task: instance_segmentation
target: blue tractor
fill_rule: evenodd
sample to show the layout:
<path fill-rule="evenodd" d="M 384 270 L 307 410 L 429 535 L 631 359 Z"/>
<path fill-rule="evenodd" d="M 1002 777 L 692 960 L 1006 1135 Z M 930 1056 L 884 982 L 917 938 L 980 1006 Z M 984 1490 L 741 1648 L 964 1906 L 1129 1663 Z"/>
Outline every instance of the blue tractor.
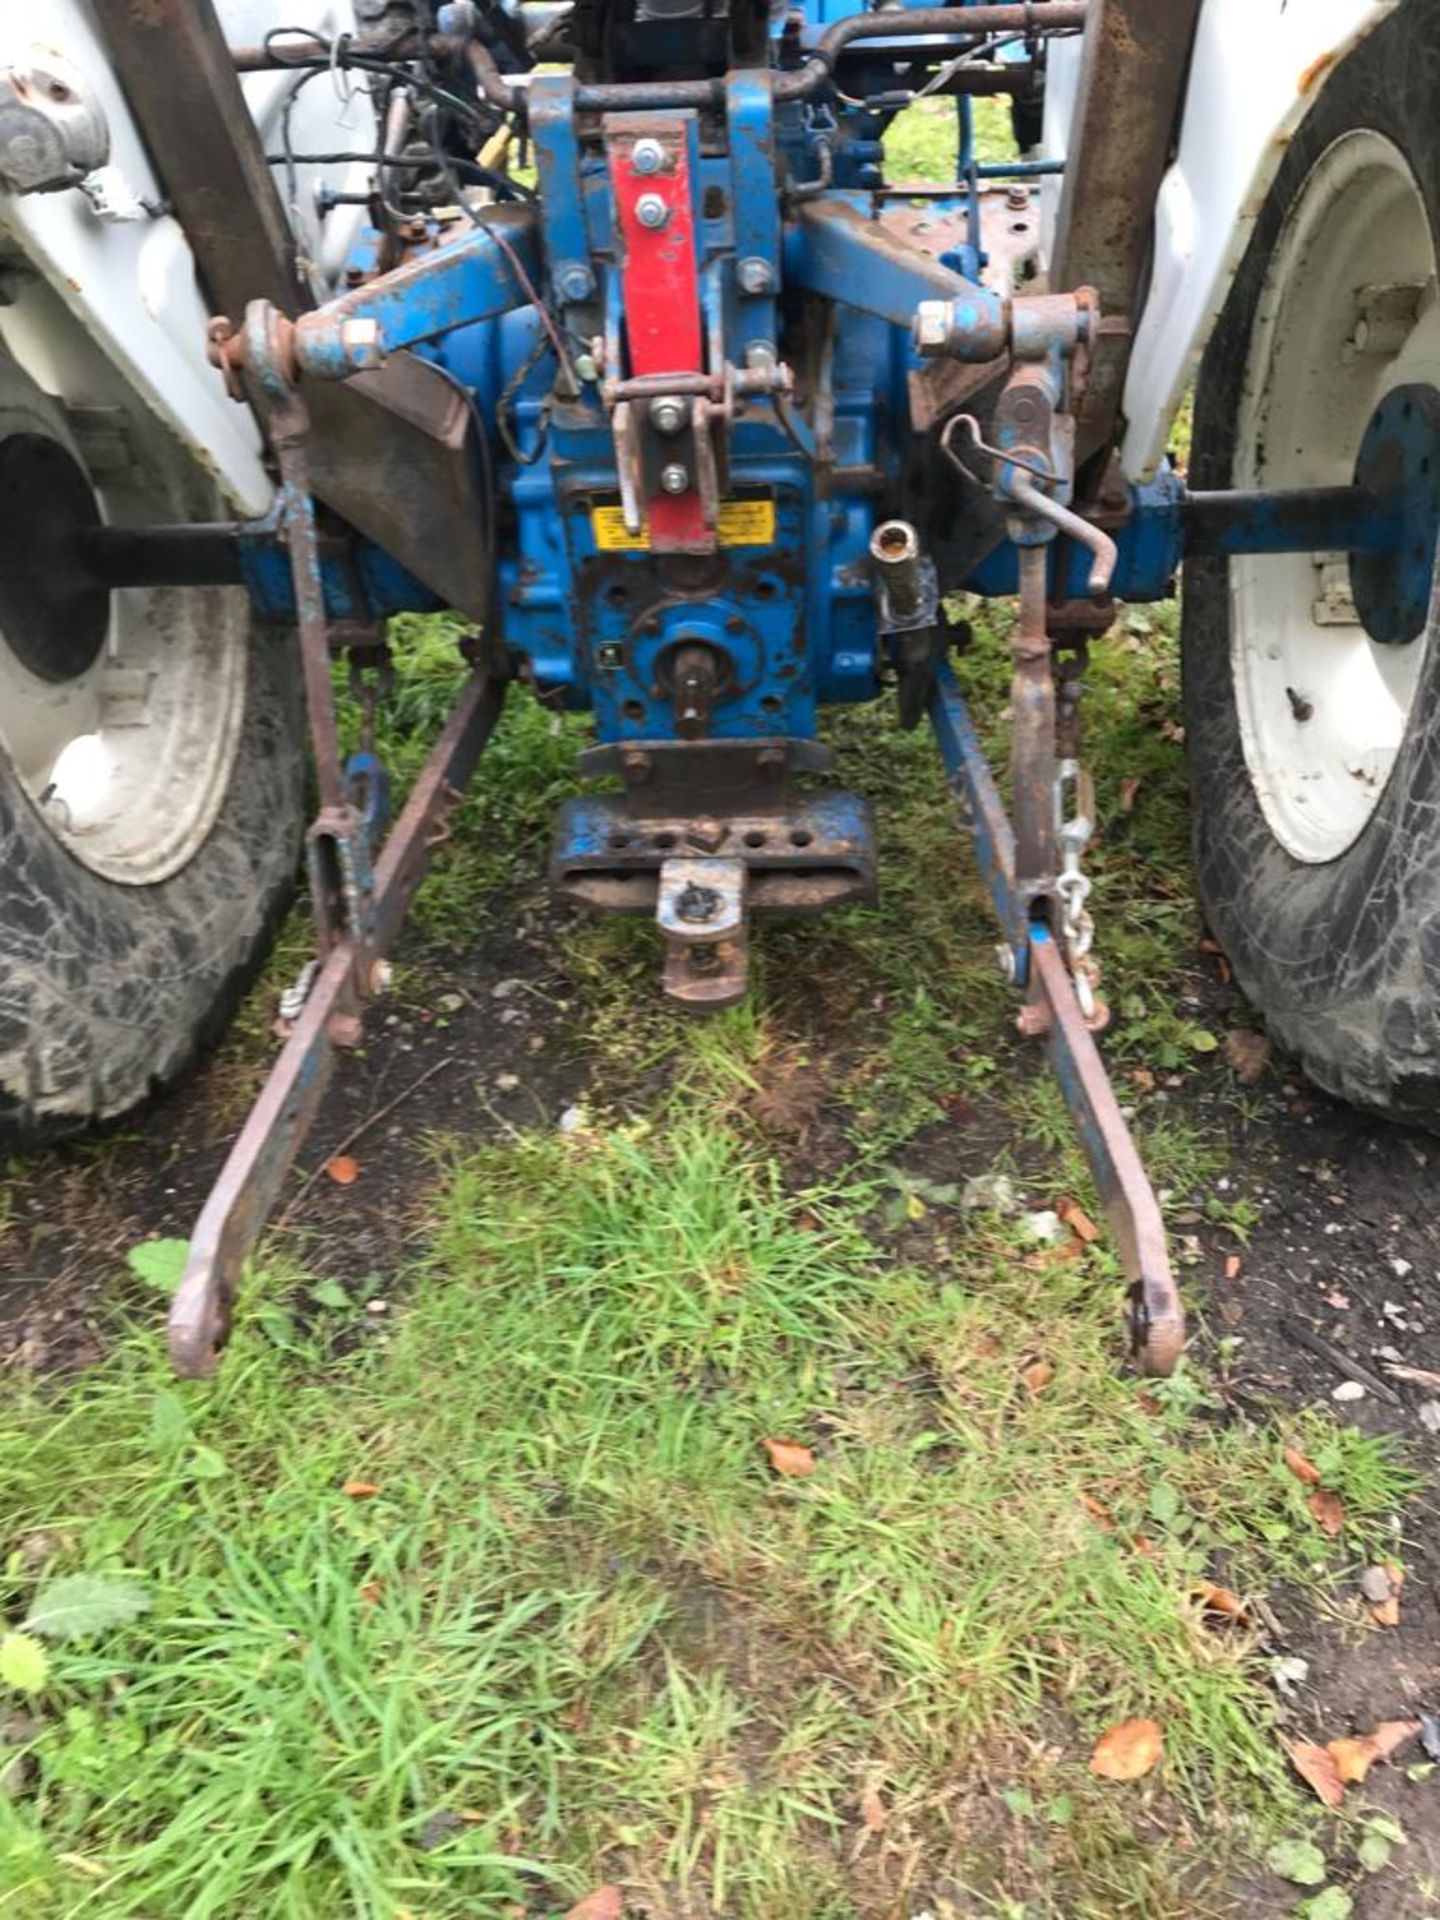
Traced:
<path fill-rule="evenodd" d="M 115 224 L 173 223 L 191 252 L 208 321 L 189 345 L 264 444 L 209 443 L 209 467 L 238 514 L 109 501 L 93 450 L 105 424 L 28 398 L 23 352 L 0 403 L 35 420 L 0 437 L 11 524 L 0 542 L 0 625 L 27 674 L 50 690 L 86 685 L 118 599 L 245 588 L 252 613 L 293 630 L 318 802 L 305 842 L 320 949 L 285 1049 L 201 1219 L 171 1325 L 177 1364 L 204 1372 L 225 1338 L 239 1269 L 321 1098 L 336 1050 L 352 1044 L 445 813 L 468 781 L 511 686 L 595 723 L 550 854 L 556 892 L 595 912 L 651 915 L 663 936 L 663 992 L 700 1011 L 744 996 L 752 915 L 813 913 L 875 894 L 874 830 L 865 797 L 830 785 L 823 707 L 890 696 L 901 727 L 932 727 L 996 906 L 1000 964 L 1061 1079 L 1130 1279 L 1134 1351 L 1151 1371 L 1175 1365 L 1183 1323 L 1156 1205 L 1101 1065 L 1085 856 L 1092 811 L 1080 758 L 1085 655 L 1126 601 L 1167 596 L 1185 558 L 1211 651 L 1239 650 L 1229 744 L 1201 783 L 1250 767 L 1251 812 L 1308 886 L 1289 970 L 1239 964 L 1284 1039 L 1325 891 L 1314 879 L 1364 837 L 1407 738 L 1440 513 L 1440 367 L 1421 351 L 1435 297 L 1433 221 L 1414 166 L 1367 147 L 1337 181 L 1312 184 L 1336 140 L 1368 135 L 1351 106 L 1418 8 L 1336 7 L 1309 171 L 1278 156 L 1295 88 L 1253 81 L 1228 175 L 1213 141 L 1234 47 L 1202 0 L 1025 0 L 934 8 L 843 0 L 597 0 L 357 5 L 356 18 L 237 37 L 256 7 L 175 0 L 94 0 L 84 30 L 112 61 L 103 86 L 77 56 L 0 100 L 0 183 L 25 212 L 81 195 Z M 248 916 L 164 1044 L 134 1024 L 144 1073 L 108 1063 L 100 1097 L 61 1045 L 36 1077 L 35 992 L 21 1038 L 0 994 L 0 1093 L 31 1128 L 122 1106 L 184 1052 L 264 927 L 267 894 L 284 885 L 298 760 L 280 682 L 267 691 L 273 832 L 252 829 Z M 388 616 L 447 607 L 469 618 L 472 677 L 389 835 L 379 765 L 338 746 L 332 662 L 346 653 L 361 682 L 385 667 Z M 978 746 L 952 661 L 965 636 L 951 612 L 961 592 L 1014 596 L 1009 813 Z M 90 864 L 107 952 L 127 926 L 85 773 L 11 723 L 50 839 Z M 884 139 L 897 113 L 935 98 L 954 102 L 954 179 L 922 187 L 889 177 Z M 1375 1098 L 1427 1079 L 1435 1012 L 1410 992 L 1411 1035 L 1354 1070 L 1316 1038 L 1319 1077 Z M 1202 379 L 1197 464 L 1212 484 L 1189 492 L 1161 454 L 1171 415 L 1216 313 L 1220 328 Z M 1316 246 L 1285 238 L 1308 213 L 1354 236 L 1336 301 L 1298 293 Z M 299 110 L 341 80 L 362 94 L 364 126 L 296 145 Z M 1222 878 L 1211 907 L 1239 952 L 1273 950 L 1262 904 Z M 1290 661 L 1296 608 L 1348 649 L 1323 687 Z M 975 102 L 1009 101 L 1018 157 L 986 165 L 976 157 Z M 1248 856 L 1205 810 L 1201 879 Z M 1310 54 L 1317 25 L 1276 20 L 1287 60 Z M 1323 386 L 1311 332 L 1324 321 L 1340 399 Z M 110 120 L 140 132 L 127 163 L 108 161 Z M 15 230 L 59 256 L 64 238 L 37 217 Z M 1266 260 L 1295 246 L 1286 286 L 1266 292 Z M 19 177 L 37 138 L 54 150 L 43 177 Z M 1176 210 L 1183 187 L 1203 239 L 1183 240 Z M 1261 397 L 1231 390 L 1261 364 Z M 1189 139 L 1212 141 L 1200 175 Z"/>

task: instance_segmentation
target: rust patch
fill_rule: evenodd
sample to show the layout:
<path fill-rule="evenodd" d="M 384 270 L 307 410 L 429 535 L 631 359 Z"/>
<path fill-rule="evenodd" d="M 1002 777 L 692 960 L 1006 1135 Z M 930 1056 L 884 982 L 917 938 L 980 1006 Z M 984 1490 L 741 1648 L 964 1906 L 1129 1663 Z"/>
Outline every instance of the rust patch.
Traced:
<path fill-rule="evenodd" d="M 1335 63 L 1338 54 L 1332 48 L 1319 56 L 1301 73 L 1298 84 L 1298 93 L 1302 98 L 1313 89 L 1324 75 Z"/>

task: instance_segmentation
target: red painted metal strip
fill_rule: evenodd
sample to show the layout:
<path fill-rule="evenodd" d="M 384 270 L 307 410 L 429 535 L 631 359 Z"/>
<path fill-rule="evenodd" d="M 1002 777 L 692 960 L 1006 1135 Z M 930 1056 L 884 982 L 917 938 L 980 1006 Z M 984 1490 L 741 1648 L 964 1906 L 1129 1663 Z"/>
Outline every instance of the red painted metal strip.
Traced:
<path fill-rule="evenodd" d="M 610 142 L 611 173 L 623 250 L 624 300 L 632 377 L 703 372 L 703 325 L 686 120 L 647 116 L 641 125 Z M 657 551 L 710 550 L 715 536 L 705 525 L 701 496 L 694 485 L 679 496 L 657 493 L 645 502 L 653 549 Z M 658 143 L 666 155 L 662 167 L 650 174 L 637 173 L 631 160 L 636 140 Z M 646 224 L 641 217 L 642 204 L 664 206 L 663 224 Z"/>

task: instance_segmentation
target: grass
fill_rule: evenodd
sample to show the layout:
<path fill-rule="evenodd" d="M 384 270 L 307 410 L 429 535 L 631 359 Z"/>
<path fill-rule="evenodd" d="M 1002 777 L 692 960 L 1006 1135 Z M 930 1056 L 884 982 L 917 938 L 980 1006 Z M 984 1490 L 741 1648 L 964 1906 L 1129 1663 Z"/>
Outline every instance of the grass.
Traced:
<path fill-rule="evenodd" d="M 657 1002 L 654 932 L 632 923 L 566 923 L 554 935 L 571 1005 L 554 1037 L 595 1069 L 585 1125 L 434 1141 L 411 1263 L 387 1277 L 380 1315 L 272 1248 L 258 1267 L 224 1371 L 213 1385 L 174 1383 L 147 1314 L 110 1325 L 108 1356 L 75 1382 L 12 1382 L 0 1431 L 0 1619 L 18 1625 L 46 1582 L 78 1570 L 142 1582 L 149 1610 L 125 1627 L 55 1646 L 41 1691 L 0 1693 L 0 1726 L 29 1769 L 0 1793 L 0 1915 L 94 1920 L 507 1920 L 555 1914 L 607 1879 L 662 1920 L 1161 1919 L 1223 1912 L 1234 1872 L 1308 1817 L 1285 1768 L 1255 1637 L 1203 1614 L 1198 1587 L 1316 1589 L 1383 1544 L 1411 1479 L 1388 1448 L 1321 1417 L 1237 1413 L 1195 1362 L 1153 1389 L 1120 1371 L 1119 1277 L 1108 1251 L 1038 1248 L 1012 1216 L 962 1207 L 945 1101 L 974 1103 L 986 1168 L 1013 1173 L 1035 1206 L 1090 1192 L 1063 1106 L 1009 1031 L 990 918 L 928 741 L 863 712 L 833 725 L 843 777 L 878 806 L 883 906 L 758 933 L 751 1002 L 698 1027 Z M 1184 878 L 1186 819 L 1171 611 L 1135 613 L 1095 653 L 1089 721 L 1107 831 L 1092 854 L 1116 1066 L 1188 1070 L 1206 1051 L 1176 969 L 1197 920 Z M 457 949 L 535 889 L 553 801 L 568 786 L 576 729 L 517 699 L 421 901 L 403 972 L 420 1003 Z M 384 720 L 386 758 L 408 779 L 460 677 L 449 622 L 404 625 L 400 689 Z M 1186 1197 L 1221 1167 L 1221 1148 L 1180 1107 L 1142 1100 L 1136 1124 L 1157 1184 Z M 1138 1714 L 1164 1727 L 1163 1768 L 1132 1787 L 1097 1780 L 1085 1762 L 1102 1728 Z M 1004 744 L 1005 613 L 981 618 L 962 672 L 992 753 Z M 1343 1545 L 1329 1546 L 1281 1459 L 1286 1442 L 1306 1448 L 1346 1506 Z M 249 1063 L 304 944 L 288 936 L 229 1053 Z M 937 166 L 951 130 L 926 111 L 895 132 L 916 171 Z M 813 1473 L 777 1476 L 765 1440 L 809 1447 Z M 1248 1221 L 1209 1195 L 1233 1233 Z"/>
<path fill-rule="evenodd" d="M 150 1335 L 136 1332 L 63 1396 L 41 1384 L 14 1396 L 0 1440 L 6 1611 L 18 1619 L 43 1569 L 124 1572 L 147 1584 L 150 1612 L 95 1644 L 57 1648 L 34 1747 L 35 1795 L 0 1803 L 0 1910 L 17 1914 L 363 1916 L 558 1913 L 593 1881 L 614 1875 L 673 1914 L 876 1915 L 962 1888 L 972 1911 L 1101 1915 L 1207 1912 L 1185 1858 L 1220 1804 L 1237 1833 L 1268 1833 L 1288 1792 L 1247 1638 L 1207 1627 L 1193 1593 L 1203 1577 L 1247 1591 L 1313 1577 L 1319 1537 L 1280 1458 L 1281 1430 L 1205 1420 L 1203 1381 L 1143 1393 L 1117 1373 L 1104 1267 L 1020 1258 L 1003 1222 L 954 1223 L 905 1259 L 873 1233 L 874 1184 L 797 1187 L 741 1120 L 734 1072 L 704 1060 L 643 1120 L 441 1151 L 427 1251 L 385 1327 L 350 1308 L 317 1309 L 302 1277 L 272 1271 L 216 1386 L 175 1386 Z M 1348 1506 L 1352 1551 L 1392 1510 L 1405 1478 L 1380 1446 L 1324 1423 L 1299 1432 Z M 1166 1729 L 1164 1793 L 1106 1787 L 1085 1772 L 1089 1743 L 1106 1723 L 1144 1712 Z M 766 1465 L 765 1437 L 793 1437 L 815 1449 L 814 1475 L 785 1482 Z M 1023 1378 L 1037 1356 L 1057 1369 L 1039 1394 Z"/>

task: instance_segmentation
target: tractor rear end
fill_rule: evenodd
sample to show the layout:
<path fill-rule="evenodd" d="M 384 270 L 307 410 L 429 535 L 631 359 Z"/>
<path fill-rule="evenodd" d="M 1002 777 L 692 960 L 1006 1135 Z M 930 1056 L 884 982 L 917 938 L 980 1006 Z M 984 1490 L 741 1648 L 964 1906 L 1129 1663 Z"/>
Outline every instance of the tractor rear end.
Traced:
<path fill-rule="evenodd" d="M 778 16 L 757 0 L 575 0 L 574 6 L 394 6 L 241 38 L 249 8 L 163 0 L 93 0 L 121 102 L 88 97 L 85 75 L 32 59 L 12 123 L 59 154 L 26 182 L 0 116 L 0 185 L 88 221 L 103 191 L 188 242 L 208 314 L 203 355 L 259 441 L 240 440 L 171 503 L 110 492 L 30 333 L 1 323 L 15 385 L 0 467 L 14 504 L 0 552 L 0 668 L 13 674 L 0 802 L 14 809 L 10 911 L 43 854 L 35 911 L 48 930 L 86 913 L 105 925 L 111 990 L 60 1019 L 54 950 L 10 936 L 20 988 L 0 1004 L 0 1090 L 30 1132 L 119 1110 L 185 1058 L 254 963 L 294 857 L 302 703 L 317 804 L 303 841 L 319 943 L 287 1041 L 198 1224 L 170 1325 L 177 1366 L 208 1372 L 226 1338 L 242 1269 L 345 1049 L 356 1045 L 413 893 L 517 681 L 551 707 L 594 716 L 577 794 L 558 813 L 550 870 L 559 897 L 589 910 L 654 918 L 668 996 L 702 1013 L 745 995 L 751 919 L 868 900 L 880 883 L 867 801 L 831 784 L 820 709 L 890 693 L 902 728 L 931 727 L 993 900 L 1022 1030 L 1048 1047 L 1129 1278 L 1132 1348 L 1146 1370 L 1169 1372 L 1184 1336 L 1158 1208 L 1104 1070 L 1086 855 L 1094 814 L 1082 758 L 1084 665 L 1125 601 L 1167 596 L 1184 559 L 1214 593 L 1288 565 L 1312 620 L 1326 597 L 1350 649 L 1315 699 L 1286 655 L 1283 711 L 1232 727 L 1261 824 L 1278 765 L 1315 772 L 1293 803 L 1303 834 L 1335 755 L 1361 761 L 1334 837 L 1284 854 L 1310 889 L 1295 948 L 1332 938 L 1315 874 L 1370 836 L 1396 763 L 1411 747 L 1440 505 L 1439 370 L 1424 358 L 1435 301 L 1433 228 L 1378 149 L 1355 159 L 1407 265 L 1334 296 L 1350 332 L 1324 343 L 1347 399 L 1315 459 L 1210 460 L 1214 485 L 1193 493 L 1142 438 L 1165 434 L 1203 318 L 1159 358 L 1145 324 L 1185 278 L 1155 236 L 1205 101 L 1185 96 L 1225 29 L 1226 0 L 1050 0 L 875 11 L 817 0 Z M 389 672 L 389 616 L 446 607 L 470 620 L 468 684 L 393 825 L 369 730 L 348 758 L 338 742 L 334 663 L 347 658 L 366 714 Z M 1014 596 L 1007 813 L 951 663 L 965 636 L 949 613 L 959 592 Z M 114 753 L 128 727 L 179 778 L 170 853 L 126 871 L 120 785 L 87 802 L 78 767 Z M 955 101 L 954 182 L 921 187 L 887 177 L 884 136 L 899 111 L 937 96 Z M 1325 43 L 1375 63 L 1418 10 L 1336 3 Z M 153 636 L 169 597 L 198 662 L 188 693 L 116 635 L 126 614 Z M 297 112 L 339 82 L 355 90 L 346 130 L 323 149 L 295 145 Z M 1001 164 L 976 158 L 974 102 L 1007 97 L 1023 151 Z M 1241 607 L 1232 678 L 1264 703 L 1271 639 Z M 104 1065 L 108 1033 L 164 1020 L 171 1046 L 126 1073 Z M 1411 991 L 1410 1088 L 1433 1066 L 1434 999 Z M 123 112 L 144 137 L 126 168 L 106 162 L 98 128 Z M 1286 432 L 1304 436 L 1305 353 L 1289 341 Z M 157 447 L 197 436 L 171 405 L 144 408 Z M 1320 705 L 1334 739 L 1322 752 L 1288 739 Z M 1266 950 L 1263 901 L 1226 938 Z M 226 611 L 231 638 L 199 642 L 198 605 Z M 1355 745 L 1340 710 L 1363 695 L 1371 742 Z M 193 989 L 180 1025 L 162 983 L 181 969 Z M 1290 980 L 1257 997 L 1284 1031 Z M 1265 209 L 1247 202 L 1224 215 L 1234 242 Z M 1383 1043 L 1363 1094 L 1399 1080 Z M 1310 178 L 1278 185 L 1281 230 Z M 1420 950 L 1428 905 L 1407 906 Z M 1252 117 L 1268 139 L 1274 95 Z"/>

